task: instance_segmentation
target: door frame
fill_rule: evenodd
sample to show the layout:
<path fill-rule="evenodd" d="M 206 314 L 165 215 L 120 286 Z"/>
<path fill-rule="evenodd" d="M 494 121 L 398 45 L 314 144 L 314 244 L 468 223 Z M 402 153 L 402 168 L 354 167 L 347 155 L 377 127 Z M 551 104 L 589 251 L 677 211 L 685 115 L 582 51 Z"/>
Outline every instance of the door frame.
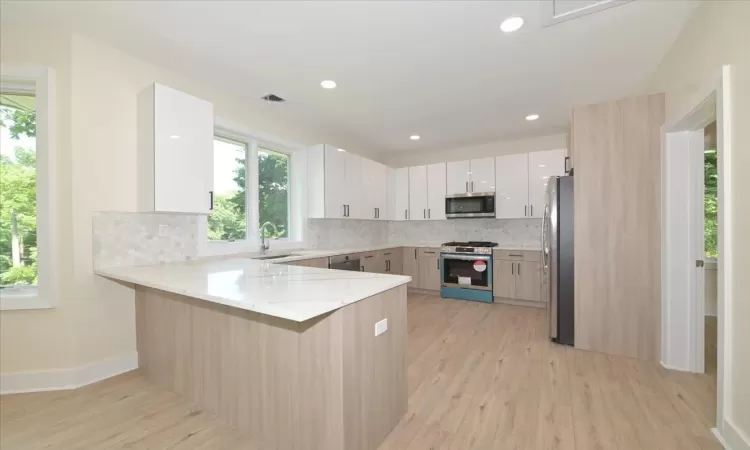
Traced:
<path fill-rule="evenodd" d="M 671 369 L 696 372 L 704 372 L 704 292 L 698 292 L 701 279 L 696 270 L 693 250 L 696 246 L 698 228 L 703 234 L 703 221 L 700 217 L 700 227 L 696 226 L 696 204 L 699 190 L 695 188 L 696 170 L 703 170 L 703 158 L 685 158 L 685 152 L 695 145 L 698 131 L 713 121 L 717 120 L 718 182 L 718 283 L 717 304 L 718 308 L 717 365 L 717 400 L 716 423 L 720 431 L 723 426 L 724 420 L 726 362 L 724 356 L 727 352 L 725 337 L 730 333 L 725 320 L 730 304 L 726 299 L 731 298 L 732 258 L 731 200 L 733 195 L 730 169 L 732 157 L 731 134 L 731 66 L 725 64 L 716 78 L 702 88 L 682 112 L 675 115 L 676 119 L 662 127 L 662 256 L 662 365 Z"/>

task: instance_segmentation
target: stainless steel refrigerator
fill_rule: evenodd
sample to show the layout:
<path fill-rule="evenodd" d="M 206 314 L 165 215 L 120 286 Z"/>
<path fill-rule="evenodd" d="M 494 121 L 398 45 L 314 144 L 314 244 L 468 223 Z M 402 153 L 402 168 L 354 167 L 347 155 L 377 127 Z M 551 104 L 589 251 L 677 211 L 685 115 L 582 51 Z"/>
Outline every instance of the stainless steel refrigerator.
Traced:
<path fill-rule="evenodd" d="M 546 299 L 549 322 L 549 335 L 551 340 L 561 344 L 574 345 L 574 225 L 573 208 L 574 176 L 550 177 L 547 186 L 542 230 L 543 261 L 543 298 Z"/>

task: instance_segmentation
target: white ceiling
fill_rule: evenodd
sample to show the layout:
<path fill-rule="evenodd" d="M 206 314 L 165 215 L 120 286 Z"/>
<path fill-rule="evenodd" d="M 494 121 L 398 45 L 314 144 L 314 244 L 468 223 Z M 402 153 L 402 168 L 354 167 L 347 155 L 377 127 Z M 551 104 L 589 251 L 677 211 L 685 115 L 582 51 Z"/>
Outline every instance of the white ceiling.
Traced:
<path fill-rule="evenodd" d="M 544 28 L 542 9 L 536 0 L 516 1 L 447 1 L 169 2 L 85 2 L 73 4 L 45 3 L 36 7 L 35 14 L 47 14 L 59 21 L 68 21 L 80 32 L 109 42 L 127 52 L 203 82 L 220 85 L 255 107 L 281 109 L 272 113 L 301 127 L 324 129 L 328 142 L 367 153 L 445 148 L 566 131 L 570 107 L 634 94 L 652 73 L 694 9 L 696 2 L 639 0 Z M 527 24 L 517 33 L 505 35 L 499 30 L 500 21 L 511 15 L 522 15 Z M 263 105 L 258 98 L 272 92 L 290 101 L 283 105 Z M 318 85 L 324 78 L 338 81 L 339 88 L 325 91 Z M 542 115 L 537 122 L 525 122 L 524 117 L 531 112 Z M 421 141 L 408 140 L 411 133 L 422 135 Z"/>

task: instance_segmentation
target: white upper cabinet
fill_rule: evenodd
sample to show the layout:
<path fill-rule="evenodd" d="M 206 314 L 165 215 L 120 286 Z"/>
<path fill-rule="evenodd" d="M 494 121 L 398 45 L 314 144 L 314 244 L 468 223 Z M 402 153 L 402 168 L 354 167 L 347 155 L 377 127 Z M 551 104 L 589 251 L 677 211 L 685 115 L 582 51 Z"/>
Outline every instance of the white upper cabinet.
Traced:
<path fill-rule="evenodd" d="M 452 161 L 447 163 L 446 186 L 446 194 L 450 195 L 457 194 L 461 194 L 470 192 L 469 188 L 471 167 L 471 161 L 468 160 L 464 161 Z"/>
<path fill-rule="evenodd" d="M 561 176 L 565 174 L 564 160 L 565 156 L 565 149 L 561 149 L 497 157 L 495 162 L 496 180 L 496 218 L 542 218 L 544 208 L 544 195 L 547 182 L 550 176 Z"/>
<path fill-rule="evenodd" d="M 427 166 L 427 220 L 439 220 L 446 219 L 445 212 L 446 180 L 446 163 L 439 163 L 435 164 L 431 164 Z"/>
<path fill-rule="evenodd" d="M 495 162 L 496 182 L 495 180 L 496 196 L 496 218 L 521 218 L 528 217 L 528 158 L 526 153 L 497 157 Z"/>
<path fill-rule="evenodd" d="M 309 147 L 307 153 L 307 175 L 308 215 L 312 218 L 362 218 L 363 205 L 362 192 L 362 169 L 363 159 L 357 155 L 343 151 L 334 146 L 321 144 Z"/>
<path fill-rule="evenodd" d="M 409 168 L 397 168 L 399 169 L 388 168 L 388 174 L 389 178 L 388 185 L 388 215 L 391 220 L 408 220 L 409 208 Z"/>
<path fill-rule="evenodd" d="M 470 161 L 470 192 L 495 192 L 495 157 L 489 157 L 491 158 L 475 159 Z"/>
<path fill-rule="evenodd" d="M 548 180 L 552 176 L 565 176 L 565 149 L 564 149 L 528 153 L 529 155 L 529 217 L 542 217 L 545 204 L 545 191 Z"/>
<path fill-rule="evenodd" d="M 362 158 L 362 219 L 384 220 L 388 220 L 388 168 L 384 165 L 377 162 Z"/>
<path fill-rule="evenodd" d="M 408 168 L 409 182 L 409 220 L 427 220 L 428 199 L 427 184 L 427 166 L 414 166 Z"/>
<path fill-rule="evenodd" d="M 213 105 L 209 102 L 159 84 L 153 84 L 138 94 L 138 195 L 138 210 L 145 212 L 167 212 L 209 214 L 213 207 L 213 150 L 214 118 Z"/>
<path fill-rule="evenodd" d="M 495 181 L 495 158 L 490 157 L 481 159 L 447 162 L 446 185 L 446 194 L 450 195 L 477 192 L 493 192 Z"/>

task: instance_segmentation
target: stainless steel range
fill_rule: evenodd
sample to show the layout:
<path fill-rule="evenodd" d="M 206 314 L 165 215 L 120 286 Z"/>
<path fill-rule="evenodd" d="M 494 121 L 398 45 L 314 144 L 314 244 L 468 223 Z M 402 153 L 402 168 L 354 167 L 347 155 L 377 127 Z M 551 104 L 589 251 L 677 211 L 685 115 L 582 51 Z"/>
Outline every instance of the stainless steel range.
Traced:
<path fill-rule="evenodd" d="M 493 303 L 492 249 L 499 244 L 493 242 L 477 241 L 468 242 L 450 242 L 442 244 L 440 257 L 441 281 L 441 297 Z"/>

